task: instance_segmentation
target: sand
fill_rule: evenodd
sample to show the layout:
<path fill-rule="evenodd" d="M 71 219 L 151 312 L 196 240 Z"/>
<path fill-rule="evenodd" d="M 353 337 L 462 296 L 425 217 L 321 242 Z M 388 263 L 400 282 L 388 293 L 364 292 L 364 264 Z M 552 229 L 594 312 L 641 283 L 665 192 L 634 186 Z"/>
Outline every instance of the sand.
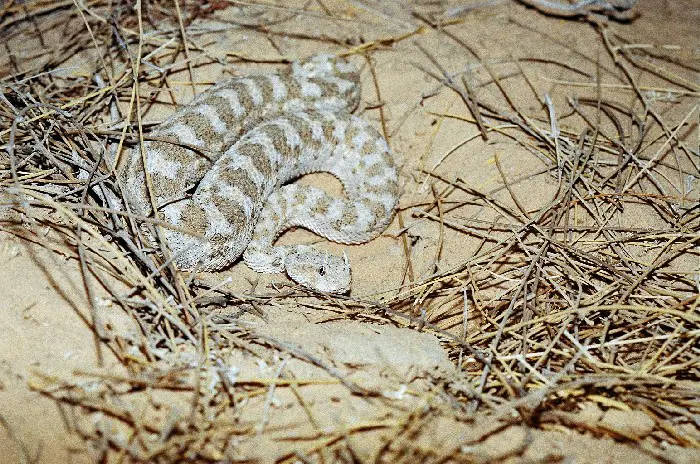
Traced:
<path fill-rule="evenodd" d="M 120 34 L 111 32 L 107 3 L 9 2 L 0 7 L 4 48 L 0 50 L 0 74 L 5 80 L 0 146 L 0 313 L 0 462 L 577 462 L 700 462 L 698 358 L 698 125 L 700 8 L 696 2 L 649 0 L 634 6 L 634 18 L 618 21 L 595 17 L 555 17 L 515 2 L 386 2 L 329 0 L 312 2 L 212 2 L 199 9 L 180 1 L 189 44 L 170 54 L 183 41 L 173 2 L 152 2 L 144 15 L 144 36 L 143 72 L 173 67 L 166 80 L 171 90 L 157 92 L 158 78 L 141 85 L 144 124 L 158 121 L 221 77 L 273 70 L 294 59 L 321 52 L 347 53 L 362 68 L 363 96 L 359 113 L 386 135 L 401 167 L 400 210 L 388 230 L 373 242 L 352 247 L 329 243 L 302 229 L 285 233 L 280 243 L 315 243 L 336 254 L 347 252 L 353 268 L 353 291 L 343 298 L 305 293 L 281 275 L 257 275 L 241 263 L 219 273 L 165 275 L 171 284 L 201 299 L 173 297 L 158 280 L 134 289 L 148 274 L 103 227 L 72 241 L 79 218 L 59 209 L 20 205 L 9 162 L 12 110 L 26 104 L 14 95 L 24 77 L 55 69 L 56 88 L 44 81 L 33 87 L 44 103 L 63 105 L 93 91 L 95 69 L 108 84 L 122 75 L 118 103 L 103 96 L 70 106 L 84 127 L 106 129 L 116 106 L 127 115 L 133 81 L 123 75 L 130 65 L 119 41 L 129 41 L 130 54 L 138 52 L 138 23 L 131 2 L 114 15 Z M 639 166 L 626 170 L 618 185 L 560 196 L 572 173 L 556 167 L 556 152 L 522 127 L 550 129 L 553 110 L 560 132 L 571 139 L 599 128 L 601 149 L 588 161 L 602 171 L 615 166 L 615 136 L 623 129 L 627 147 L 640 139 Z M 553 202 L 567 205 L 568 231 L 550 231 L 570 248 L 531 242 L 520 226 L 542 220 Z M 21 179 L 44 203 L 67 188 L 49 161 L 31 164 L 35 178 Z M 595 111 L 597 98 L 616 103 L 619 124 Z M 315 174 L 300 180 L 341 193 L 335 178 Z M 53 146 L 31 136 L 18 124 L 15 146 Z M 520 125 L 487 112 L 488 104 L 531 119 Z M 467 102 L 481 101 L 486 141 Z M 79 82 L 84 93 L 65 96 L 56 89 Z M 464 92 L 461 96 L 441 82 L 443 69 Z M 600 261 L 579 260 L 572 249 L 592 254 Z M 587 275 L 575 285 L 561 275 Z M 638 173 L 647 162 L 655 180 Z M 617 196 L 615 202 L 593 203 L 606 195 Z M 594 235 L 601 216 L 607 232 Z M 105 134 L 85 146 L 105 144 Z M 645 123 L 640 133 L 631 112 Z M 185 300 L 184 309 L 163 315 Z"/>

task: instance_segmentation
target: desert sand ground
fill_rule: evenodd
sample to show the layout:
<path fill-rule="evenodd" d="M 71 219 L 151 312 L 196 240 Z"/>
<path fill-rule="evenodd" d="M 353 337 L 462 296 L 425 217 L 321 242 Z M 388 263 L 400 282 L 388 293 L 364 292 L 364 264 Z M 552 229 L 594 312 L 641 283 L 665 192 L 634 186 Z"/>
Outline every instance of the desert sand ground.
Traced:
<path fill-rule="evenodd" d="M 698 189 L 700 157 L 700 5 L 693 1 L 644 0 L 615 18 L 600 12 L 558 15 L 517 2 L 324 0 L 264 2 L 7 1 L 0 4 L 0 322 L 0 462 L 429 462 L 700 462 Z M 350 247 L 329 243 L 302 229 L 281 236 L 281 243 L 316 243 L 333 253 L 347 252 L 354 270 L 350 295 L 321 295 L 293 286 L 284 275 L 258 275 L 240 263 L 219 273 L 181 273 L 140 246 L 133 223 L 105 209 L 104 189 L 117 189 L 118 153 L 161 119 L 223 77 L 273 71 L 314 53 L 341 53 L 362 69 L 363 95 L 358 113 L 386 136 L 400 167 L 401 201 L 389 230 L 370 243 Z M 300 179 L 342 194 L 338 182 L 325 174 Z"/>

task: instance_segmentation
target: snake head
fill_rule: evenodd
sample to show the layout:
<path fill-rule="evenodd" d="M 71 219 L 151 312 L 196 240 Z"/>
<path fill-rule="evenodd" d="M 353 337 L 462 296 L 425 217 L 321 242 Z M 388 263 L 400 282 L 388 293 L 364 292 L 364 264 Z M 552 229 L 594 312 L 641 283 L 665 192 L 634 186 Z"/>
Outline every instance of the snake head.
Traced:
<path fill-rule="evenodd" d="M 298 245 L 285 256 L 285 269 L 290 278 L 299 284 L 312 289 L 324 292 L 341 294 L 349 292 L 351 281 L 351 271 L 347 256 L 340 257 L 320 251 L 308 246 Z"/>

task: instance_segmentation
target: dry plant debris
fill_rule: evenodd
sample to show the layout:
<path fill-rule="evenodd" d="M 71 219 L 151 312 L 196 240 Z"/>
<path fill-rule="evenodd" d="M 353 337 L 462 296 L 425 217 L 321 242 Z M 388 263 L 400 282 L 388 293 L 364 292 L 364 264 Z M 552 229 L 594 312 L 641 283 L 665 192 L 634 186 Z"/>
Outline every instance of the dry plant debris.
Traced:
<path fill-rule="evenodd" d="M 90 306 L 86 322 L 94 332 L 95 349 L 118 358 L 122 371 L 84 370 L 69 378 L 36 375 L 30 385 L 62 406 L 72 433 L 82 436 L 94 462 L 211 462 L 241 459 L 257 447 L 270 447 L 268 458 L 280 462 L 481 462 L 522 457 L 562 460 L 567 452 L 536 454 L 539 433 L 568 429 L 629 444 L 649 459 L 671 459 L 669 448 L 700 449 L 700 301 L 699 106 L 698 61 L 685 53 L 682 39 L 677 48 L 629 41 L 623 25 L 591 13 L 571 20 L 596 40 L 597 56 L 518 18 L 517 12 L 535 17 L 538 12 L 496 1 L 477 10 L 483 19 L 496 10 L 511 28 L 561 49 L 560 56 L 500 54 L 504 61 L 482 56 L 480 46 L 461 35 L 475 11 L 443 2 L 410 2 L 402 6 L 370 1 L 250 2 L 127 1 L 6 1 L 0 8 L 0 88 L 0 174 L 2 231 L 65 255 L 79 266 Z M 136 225 L 167 226 L 154 218 L 137 217 L 126 210 L 115 174 L 123 148 L 150 137 L 143 116 L 159 105 L 174 106 L 211 83 L 196 80 L 198 68 L 215 64 L 245 70 L 286 63 L 300 55 L 322 51 L 358 56 L 366 66 L 365 80 L 383 132 L 390 139 L 399 138 L 404 122 L 414 114 L 430 121 L 425 152 L 405 144 L 405 192 L 393 235 L 405 253 L 403 280 L 382 294 L 341 296 L 316 294 L 290 285 L 239 290 L 179 272 L 169 261 L 148 248 Z M 245 318 L 262 317 L 279 308 L 312 309 L 335 319 L 408 328 L 437 337 L 453 365 L 391 393 L 364 377 L 355 377 L 314 351 L 255 329 Z M 472 140 L 515 147 L 540 164 L 537 170 L 509 170 L 502 151 L 492 157 L 500 186 L 483 191 L 470 182 L 468 161 L 454 161 Z M 403 115 L 391 111 L 377 63 L 392 57 L 421 79 L 422 94 L 404 96 L 413 106 Z M 312 399 L 326 390 L 348 402 L 359 401 L 379 412 L 376 420 L 329 427 Z M 302 408 L 301 423 L 288 430 L 272 413 L 281 396 Z M 443 124 L 473 134 L 443 153 L 436 153 Z M 234 42 L 224 53 L 210 51 L 216 36 L 252 36 L 265 52 Z M 418 226 L 437 232 L 431 260 L 416 252 Z M 550 185 L 551 199 L 533 203 L 521 186 L 533 180 Z M 445 257 L 447 247 L 464 243 L 470 254 L 455 262 Z M 106 314 L 123 313 L 131 330 L 106 321 Z M 244 375 L 243 365 L 265 365 L 267 375 Z M 329 27 L 303 29 L 300 25 L 319 22 Z M 26 40 L 35 52 L 15 51 Z M 449 427 L 472 431 L 450 437 Z M 414 400 L 397 406 L 408 395 Z"/>

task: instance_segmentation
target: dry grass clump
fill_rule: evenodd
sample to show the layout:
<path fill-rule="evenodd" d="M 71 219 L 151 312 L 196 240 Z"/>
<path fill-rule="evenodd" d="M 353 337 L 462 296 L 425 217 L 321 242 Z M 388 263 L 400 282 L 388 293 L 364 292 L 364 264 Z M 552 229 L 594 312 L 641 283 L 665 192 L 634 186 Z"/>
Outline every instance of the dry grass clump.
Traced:
<path fill-rule="evenodd" d="M 147 2 L 139 9 L 123 2 L 7 2 L 0 9 L 0 39 L 5 49 L 0 99 L 0 184 L 4 191 L 5 231 L 63 253 L 79 263 L 91 305 L 86 322 L 94 329 L 96 350 L 109 350 L 125 367 L 121 374 L 78 372 L 75 379 L 36 378 L 32 386 L 63 404 L 111 419 L 96 426 L 75 420 L 74 431 L 90 442 L 96 457 L 117 462 L 198 460 L 213 461 L 232 455 L 237 440 L 259 434 L 267 419 L 246 420 L 245 401 L 290 388 L 303 404 L 303 386 L 324 384 L 329 379 L 263 378 L 239 383 L 235 369 L 224 362 L 230 352 L 243 351 L 263 360 L 274 351 L 320 368 L 355 395 L 380 399 L 381 393 L 348 380 L 336 368 L 300 348 L 266 337 L 236 322 L 242 313 L 262 314 L 270 305 L 314 304 L 344 317 L 409 327 L 439 336 L 457 368 L 453 377 L 434 379 L 435 404 L 392 425 L 367 424 L 328 435 L 320 432 L 306 449 L 306 457 L 315 457 L 323 447 L 344 447 L 346 436 L 381 430 L 402 446 L 383 446 L 377 453 L 378 463 L 419 458 L 441 463 L 460 459 L 461 448 L 411 448 L 423 425 L 442 416 L 463 423 L 485 416 L 495 423 L 551 428 L 558 424 L 635 443 L 639 438 L 567 415 L 586 400 L 611 408 L 641 410 L 654 421 L 653 432 L 641 446 L 656 456 L 661 443 L 700 448 L 698 241 L 700 237 L 698 125 L 700 85 L 685 76 L 699 71 L 694 65 L 662 48 L 629 42 L 601 17 L 586 18 L 609 54 L 592 61 L 577 49 L 587 67 L 567 63 L 563 58 L 512 58 L 516 71 L 506 77 L 453 32 L 465 16 L 427 15 L 415 9 L 416 29 L 363 42 L 284 29 L 288 21 L 306 15 L 348 20 L 320 3 L 311 9 L 232 2 L 207 3 Z M 193 69 L 211 62 L 276 61 L 253 53 L 210 56 L 205 42 L 218 27 L 199 20 L 227 7 L 238 9 L 240 22 L 218 21 L 221 31 L 230 29 L 366 54 L 400 43 L 415 55 L 415 65 L 437 85 L 426 101 L 441 92 L 454 92 L 462 102 L 461 111 L 431 115 L 473 124 L 483 141 L 511 140 L 542 161 L 544 169 L 513 180 L 495 157 L 502 188 L 478 192 L 460 175 L 440 172 L 441 161 L 411 174 L 432 185 L 432 199 L 404 201 L 399 218 L 406 259 L 405 284 L 382 300 L 314 294 L 293 286 L 239 293 L 184 275 L 147 245 L 137 225 L 146 223 L 156 236 L 159 220 L 132 215 L 125 206 L 115 172 L 122 152 L 149 135 L 140 118 L 155 102 L 178 105 L 172 73 L 187 71 L 193 91 L 204 88 L 193 80 Z M 457 265 L 418 279 L 411 248 L 409 219 L 434 222 L 441 234 L 434 261 L 439 264 L 444 240 L 479 239 L 475 254 Z M 464 50 L 464 62 L 477 63 L 485 77 L 477 82 L 464 72 L 452 72 L 418 34 L 432 35 Z M 566 109 L 538 90 L 546 79 L 532 69 L 566 69 L 585 79 L 555 82 L 559 88 L 582 90 L 582 96 L 568 98 Z M 557 186 L 552 200 L 535 209 L 525 207 L 519 184 L 543 174 Z M 153 392 L 188 392 L 189 412 L 178 417 L 158 417 Z M 102 321 L 105 312 L 120 309 L 138 322 L 140 336 L 128 336 Z M 538 110 L 531 112 L 508 89 L 505 79 L 524 81 Z M 16 56 L 11 47 L 22 39 L 38 42 L 35 56 Z M 60 71 L 75 55 L 86 59 L 89 74 Z M 625 98 L 609 98 L 611 90 L 621 92 Z M 380 104 L 380 82 L 372 69 Z M 303 456 L 290 452 L 288 462 Z M 490 427 L 475 442 L 494 432 Z M 662 111 L 655 102 L 669 101 Z"/>

